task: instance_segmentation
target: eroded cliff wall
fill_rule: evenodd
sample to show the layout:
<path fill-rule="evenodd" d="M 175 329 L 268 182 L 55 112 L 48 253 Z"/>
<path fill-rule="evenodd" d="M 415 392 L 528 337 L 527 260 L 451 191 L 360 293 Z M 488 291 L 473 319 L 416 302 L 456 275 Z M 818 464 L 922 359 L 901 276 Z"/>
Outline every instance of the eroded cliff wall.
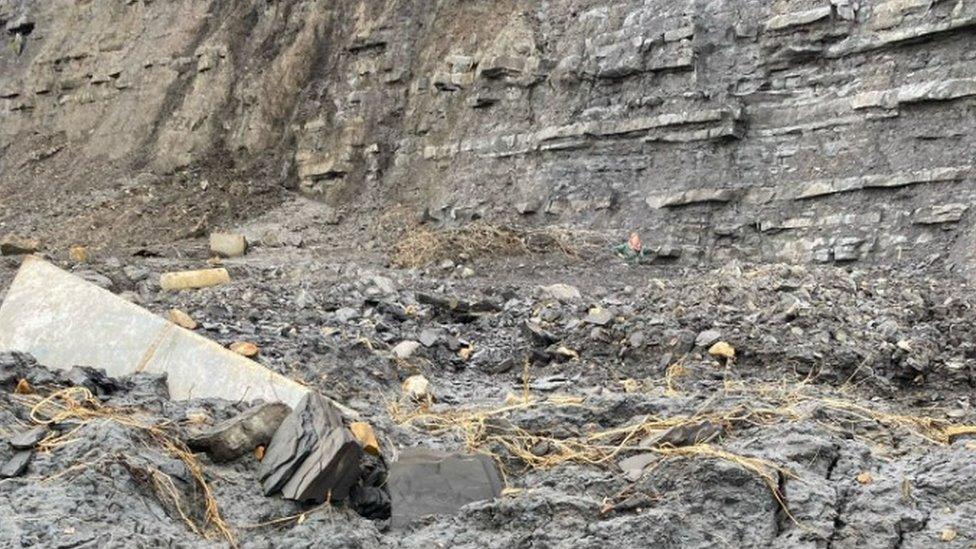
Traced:
<path fill-rule="evenodd" d="M 135 200 L 118 189 L 148 181 L 157 193 L 182 184 L 193 199 L 184 208 L 279 185 L 297 188 L 334 206 L 344 220 L 363 220 L 401 202 L 438 223 L 462 222 L 476 217 L 642 230 L 659 256 L 687 261 L 721 261 L 732 257 L 798 261 L 902 261 L 933 257 L 967 258 L 976 150 L 976 2 L 969 0 L 709 0 L 687 1 L 240 0 L 53 0 L 42 2 L 0 0 L 5 44 L 0 57 L 0 177 L 6 197 L 26 192 L 76 200 L 91 209 L 107 208 L 103 202 Z M 143 211 L 128 222 L 147 222 Z M 86 198 L 97 188 L 100 202 Z"/>

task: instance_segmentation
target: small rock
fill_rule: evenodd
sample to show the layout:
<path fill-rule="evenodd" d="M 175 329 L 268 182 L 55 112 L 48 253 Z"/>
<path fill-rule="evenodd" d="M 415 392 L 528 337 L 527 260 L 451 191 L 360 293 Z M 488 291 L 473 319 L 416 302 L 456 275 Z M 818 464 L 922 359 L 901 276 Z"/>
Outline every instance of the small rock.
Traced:
<path fill-rule="evenodd" d="M 940 533 L 939 539 L 943 542 L 951 542 L 956 539 L 958 534 L 955 530 L 947 528 L 948 529 L 943 529 Z"/>
<path fill-rule="evenodd" d="M 632 482 L 638 480 L 646 467 L 655 461 L 659 457 L 655 454 L 651 453 L 643 453 L 621 460 L 618 464 L 627 479 Z"/>
<path fill-rule="evenodd" d="M 578 301 L 582 299 L 581 293 L 576 287 L 565 284 L 558 283 L 548 286 L 542 287 L 543 292 L 548 297 L 563 302 L 569 302 Z"/>
<path fill-rule="evenodd" d="M 640 446 L 647 447 L 671 446 L 676 448 L 710 442 L 725 431 L 722 425 L 709 421 L 699 421 L 701 422 L 689 423 L 675 426 L 662 433 L 648 437 L 641 441 Z"/>
<path fill-rule="evenodd" d="M 260 351 L 259 347 L 255 344 L 250 342 L 236 341 L 229 346 L 230 350 L 240 355 L 250 358 L 257 356 Z"/>
<path fill-rule="evenodd" d="M 464 267 L 460 273 L 460 277 L 463 279 L 467 279 L 472 277 L 475 275 L 475 271 L 472 268 L 468 267 Z"/>
<path fill-rule="evenodd" d="M 396 294 L 397 291 L 395 283 L 389 278 L 381 276 L 374 276 L 371 280 L 374 287 L 381 293 L 385 295 L 391 295 Z"/>
<path fill-rule="evenodd" d="M 341 322 L 348 322 L 357 318 L 360 316 L 360 312 L 353 308 L 345 307 L 337 310 L 333 313 L 337 319 Z"/>
<path fill-rule="evenodd" d="M 88 255 L 88 248 L 84 246 L 77 245 L 69 248 L 69 257 L 73 262 L 80 263 L 87 261 Z"/>
<path fill-rule="evenodd" d="M 614 318 L 613 313 L 600 307 L 595 307 L 589 310 L 587 317 L 583 320 L 588 323 L 599 326 L 605 326 L 611 323 Z"/>
<path fill-rule="evenodd" d="M 179 326 L 188 330 L 195 330 L 198 325 L 188 314 L 176 308 L 169 310 L 169 320 Z"/>
<path fill-rule="evenodd" d="M 378 441 L 374 431 L 370 424 L 363 422 L 354 422 L 349 425 L 350 430 L 362 447 L 365 452 L 376 456 L 380 455 L 380 449 Z"/>
<path fill-rule="evenodd" d="M 718 330 L 707 330 L 700 333 L 695 340 L 695 346 L 702 348 L 709 348 L 721 339 L 722 335 Z"/>
<path fill-rule="evenodd" d="M 429 382 L 423 375 L 415 375 L 406 379 L 402 385 L 402 390 L 404 394 L 414 401 L 428 401 L 432 398 L 429 388 Z"/>
<path fill-rule="evenodd" d="M 41 242 L 36 239 L 28 238 L 15 235 L 9 235 L 0 242 L 0 254 L 7 256 L 32 254 L 40 250 L 41 246 Z"/>
<path fill-rule="evenodd" d="M 246 252 L 248 246 L 247 241 L 244 235 L 236 233 L 215 232 L 210 235 L 209 244 L 211 252 L 217 256 L 230 258 L 243 256 Z"/>
<path fill-rule="evenodd" d="M 418 339 L 420 343 L 425 347 L 429 348 L 435 346 L 442 338 L 444 334 L 443 330 L 433 328 L 423 329 Z"/>
<path fill-rule="evenodd" d="M 281 424 L 291 411 L 287 405 L 280 403 L 270 403 L 256 406 L 207 430 L 192 436 L 188 442 L 190 448 L 207 452 L 217 462 L 233 461 L 260 446 L 268 444 Z"/>
<path fill-rule="evenodd" d="M 16 450 L 26 450 L 34 448 L 40 442 L 45 438 L 49 430 L 48 426 L 44 425 L 39 425 L 13 436 L 8 441 L 12 448 Z"/>
<path fill-rule="evenodd" d="M 26 395 L 35 393 L 27 379 L 21 378 L 18 382 L 14 390 L 14 394 Z"/>
<path fill-rule="evenodd" d="M 0 478 L 12 478 L 21 476 L 26 470 L 32 457 L 32 452 L 28 450 L 15 453 L 0 469 Z"/>
<path fill-rule="evenodd" d="M 873 483 L 873 478 L 871 474 L 867 472 L 862 472 L 856 476 L 857 482 L 863 485 L 868 485 Z"/>
<path fill-rule="evenodd" d="M 415 341 L 406 340 L 401 342 L 395 346 L 392 350 L 394 356 L 400 359 L 407 360 L 420 348 L 421 344 Z"/>
<path fill-rule="evenodd" d="M 725 341 L 719 341 L 710 347 L 708 352 L 711 356 L 728 360 L 735 359 L 735 349 Z"/>

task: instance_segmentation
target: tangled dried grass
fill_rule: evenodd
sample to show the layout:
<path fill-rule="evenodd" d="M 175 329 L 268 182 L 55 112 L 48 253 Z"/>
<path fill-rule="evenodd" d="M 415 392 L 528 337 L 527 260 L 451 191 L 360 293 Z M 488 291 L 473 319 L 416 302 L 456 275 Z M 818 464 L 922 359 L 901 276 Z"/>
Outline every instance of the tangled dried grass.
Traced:
<path fill-rule="evenodd" d="M 237 547 L 235 537 L 221 515 L 218 504 L 204 476 L 201 464 L 181 440 L 168 432 L 163 426 L 146 423 L 140 419 L 137 411 L 103 406 L 88 389 L 81 387 L 72 387 L 54 392 L 46 397 L 35 395 L 17 395 L 17 400 L 30 408 L 30 419 L 40 425 L 78 424 L 75 428 L 63 435 L 47 438 L 38 445 L 39 451 L 54 451 L 59 447 L 71 441 L 73 436 L 84 426 L 94 421 L 109 421 L 134 430 L 144 436 L 147 443 L 155 445 L 182 462 L 191 476 L 200 499 L 192 503 L 201 506 L 195 513 L 185 507 L 185 498 L 179 494 L 170 476 L 156 469 L 134 472 L 151 487 L 162 504 L 171 508 L 176 512 L 191 531 L 207 539 L 222 538 L 233 547 Z M 92 464 L 76 464 L 70 469 L 75 470 Z M 201 516 L 202 520 L 193 517 Z"/>
<path fill-rule="evenodd" d="M 696 414 L 667 417 L 643 417 L 637 422 L 620 427 L 571 437 L 556 437 L 528 431 L 504 419 L 514 412 L 531 408 L 587 407 L 582 399 L 566 397 L 534 400 L 527 395 L 520 402 L 494 409 L 480 409 L 432 411 L 425 407 L 405 409 L 398 403 L 390 404 L 389 412 L 394 421 L 430 432 L 435 435 L 450 433 L 459 434 L 469 450 L 490 454 L 504 467 L 507 460 L 512 457 L 529 468 L 546 469 L 569 462 L 608 466 L 624 454 L 652 452 L 663 457 L 716 459 L 734 464 L 757 475 L 768 488 L 787 516 L 792 517 L 780 490 L 780 478 L 794 476 L 788 469 L 769 461 L 728 451 L 705 440 L 697 440 L 681 446 L 666 444 L 647 447 L 637 444 L 643 439 L 675 429 L 691 428 L 704 422 L 721 426 L 726 434 L 747 426 L 768 426 L 779 423 L 793 423 L 811 419 L 831 430 L 850 432 L 851 422 L 867 422 L 872 427 L 918 436 L 931 443 L 943 445 L 959 436 L 976 433 L 976 426 L 954 424 L 935 418 L 892 413 L 865 406 L 844 398 L 819 396 L 802 383 L 797 385 L 728 385 L 724 396 L 742 396 L 732 405 L 711 410 L 706 406 Z M 833 425 L 819 414 L 823 409 L 841 413 Z M 541 443 L 548 444 L 549 451 L 540 456 L 532 450 Z M 665 382 L 670 387 L 673 379 Z"/>
<path fill-rule="evenodd" d="M 546 253 L 556 251 L 571 257 L 578 257 L 580 247 L 588 237 L 583 232 L 553 227 L 537 229 L 525 229 L 498 226 L 483 222 L 475 222 L 465 226 L 456 228 L 437 229 L 421 226 L 415 226 L 401 231 L 392 245 L 392 262 L 395 266 L 405 268 L 416 268 L 447 259 L 455 260 L 463 254 L 470 258 L 496 257 Z"/>

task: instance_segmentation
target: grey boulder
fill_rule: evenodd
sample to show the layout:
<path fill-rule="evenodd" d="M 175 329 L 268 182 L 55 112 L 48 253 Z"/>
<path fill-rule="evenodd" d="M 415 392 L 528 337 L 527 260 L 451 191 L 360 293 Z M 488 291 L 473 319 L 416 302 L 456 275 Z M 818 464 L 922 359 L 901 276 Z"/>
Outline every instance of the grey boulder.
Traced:
<path fill-rule="evenodd" d="M 188 444 L 192 449 L 204 451 L 217 462 L 227 462 L 238 458 L 259 446 L 268 444 L 291 410 L 288 406 L 282 403 L 271 403 L 257 405 L 238 415 L 190 437 Z"/>

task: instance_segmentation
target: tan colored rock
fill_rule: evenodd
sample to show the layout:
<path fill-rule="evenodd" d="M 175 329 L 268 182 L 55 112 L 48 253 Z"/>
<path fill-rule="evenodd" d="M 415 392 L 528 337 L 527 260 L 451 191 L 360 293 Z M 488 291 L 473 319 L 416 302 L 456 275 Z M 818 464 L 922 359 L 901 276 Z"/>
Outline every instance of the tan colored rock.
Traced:
<path fill-rule="evenodd" d="M 175 324 L 188 330 L 195 330 L 198 325 L 196 321 L 186 313 L 176 308 L 169 310 L 169 320 Z"/>
<path fill-rule="evenodd" d="M 211 252 L 217 256 L 226 257 L 238 257 L 242 256 L 246 253 L 248 245 L 245 235 L 237 233 L 215 232 L 210 235 L 209 244 Z"/>
<path fill-rule="evenodd" d="M 873 478 L 871 474 L 867 472 L 861 472 L 856 478 L 857 482 L 863 485 L 868 485 L 873 483 Z"/>
<path fill-rule="evenodd" d="M 415 375 L 408 378 L 403 382 L 402 387 L 403 393 L 410 398 L 416 401 L 428 401 L 431 397 L 429 390 L 429 382 L 423 375 Z"/>
<path fill-rule="evenodd" d="M 0 254 L 6 256 L 31 254 L 40 250 L 41 246 L 41 242 L 36 239 L 23 237 L 16 235 L 9 235 L 0 242 Z"/>
<path fill-rule="evenodd" d="M 250 358 L 258 355 L 260 351 L 259 347 L 255 343 L 239 341 L 231 344 L 229 348 L 234 352 L 243 356 Z"/>
<path fill-rule="evenodd" d="M 163 273 L 160 277 L 160 285 L 163 290 L 174 291 L 188 289 L 196 289 L 214 286 L 224 284 L 230 282 L 230 277 L 228 271 L 223 268 L 211 269 L 174 272 Z"/>
<path fill-rule="evenodd" d="M 730 360 L 735 358 L 735 350 L 729 343 L 722 341 L 720 341 L 711 346 L 708 352 L 712 356 L 718 358 L 723 358 Z"/>
<path fill-rule="evenodd" d="M 33 394 L 34 391 L 30 384 L 27 380 L 22 378 L 18 382 L 14 390 L 15 394 L 24 395 Z"/>
<path fill-rule="evenodd" d="M 350 430 L 366 452 L 375 455 L 380 455 L 380 449 L 378 441 L 374 431 L 370 424 L 363 422 L 354 422 L 349 425 Z"/>
<path fill-rule="evenodd" d="M 69 248 L 69 258 L 73 261 L 77 263 L 82 263 L 88 260 L 88 248 L 85 246 L 77 245 Z"/>

